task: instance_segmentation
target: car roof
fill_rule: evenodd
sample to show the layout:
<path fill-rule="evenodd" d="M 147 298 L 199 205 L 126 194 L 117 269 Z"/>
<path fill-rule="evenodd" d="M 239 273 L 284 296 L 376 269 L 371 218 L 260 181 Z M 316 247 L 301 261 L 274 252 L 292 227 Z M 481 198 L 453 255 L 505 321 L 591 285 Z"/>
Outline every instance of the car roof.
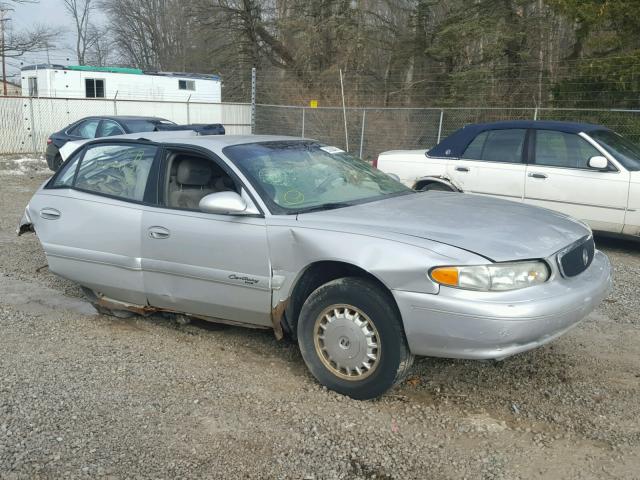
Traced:
<path fill-rule="evenodd" d="M 514 129 L 536 129 L 551 130 L 575 134 L 583 132 L 587 133 L 598 130 L 610 130 L 604 126 L 586 123 L 555 121 L 514 120 L 510 121 L 502 121 L 486 123 L 472 124 L 466 126 L 458 130 L 444 139 L 437 145 L 427 152 L 428 155 L 434 157 L 460 157 L 468 145 L 479 133 L 491 130 Z"/>
<path fill-rule="evenodd" d="M 167 119 L 159 117 L 145 116 L 120 115 L 95 115 L 93 116 L 89 116 L 82 119 L 79 121 L 90 119 L 105 119 L 127 121 L 134 121 L 138 120 L 147 121 L 167 121 Z"/>

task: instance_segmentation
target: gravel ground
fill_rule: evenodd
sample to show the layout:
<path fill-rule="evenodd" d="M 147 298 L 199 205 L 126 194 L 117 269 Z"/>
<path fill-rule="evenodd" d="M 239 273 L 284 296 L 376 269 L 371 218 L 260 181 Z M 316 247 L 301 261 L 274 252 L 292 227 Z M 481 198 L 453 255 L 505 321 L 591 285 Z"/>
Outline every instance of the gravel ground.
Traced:
<path fill-rule="evenodd" d="M 98 315 L 81 297 L 78 287 L 49 273 L 42 251 L 34 235 L 15 237 L 15 225 L 33 191 L 48 176 L 43 160 L 5 156 L 0 164 L 0 479 L 43 478 L 326 478 L 507 479 L 530 478 L 640 478 L 640 244 L 610 240 L 597 242 L 615 264 L 615 289 L 609 298 L 580 326 L 551 345 L 496 363 L 419 358 L 406 383 L 376 401 L 358 402 L 323 389 L 308 375 L 296 346 L 275 340 L 271 333 L 200 323 L 185 326 L 157 318 L 118 319 Z"/>

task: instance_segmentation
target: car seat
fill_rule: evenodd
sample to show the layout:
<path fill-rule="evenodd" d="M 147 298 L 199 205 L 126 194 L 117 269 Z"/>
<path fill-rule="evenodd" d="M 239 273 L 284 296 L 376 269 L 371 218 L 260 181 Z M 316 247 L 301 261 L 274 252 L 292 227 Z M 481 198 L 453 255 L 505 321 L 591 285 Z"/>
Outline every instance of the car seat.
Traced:
<path fill-rule="evenodd" d="M 200 200 L 205 196 L 216 191 L 211 185 L 212 181 L 212 166 L 210 161 L 204 158 L 192 157 L 182 157 L 176 171 L 176 180 L 175 185 L 171 187 L 169 194 L 169 203 L 171 207 L 190 209 L 198 209 Z"/>

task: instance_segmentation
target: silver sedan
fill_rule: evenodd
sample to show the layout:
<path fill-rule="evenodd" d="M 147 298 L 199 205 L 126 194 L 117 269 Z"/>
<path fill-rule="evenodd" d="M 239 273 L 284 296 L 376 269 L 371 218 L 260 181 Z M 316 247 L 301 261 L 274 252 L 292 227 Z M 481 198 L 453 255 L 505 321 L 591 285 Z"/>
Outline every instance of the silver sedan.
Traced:
<path fill-rule="evenodd" d="M 611 286 L 610 265 L 605 255 L 596 250 L 589 227 L 561 213 L 488 197 L 442 192 L 416 192 L 340 149 L 309 140 L 287 137 L 247 136 L 199 137 L 174 133 L 93 140 L 79 147 L 31 199 L 17 232 L 35 230 L 47 256 L 50 270 L 80 284 L 98 311 L 117 315 L 163 313 L 273 330 L 279 339 L 285 334 L 297 340 L 305 362 L 318 381 L 336 391 L 362 400 L 379 396 L 405 376 L 415 355 L 476 359 L 499 359 L 543 345 L 572 328 L 599 304 Z"/>

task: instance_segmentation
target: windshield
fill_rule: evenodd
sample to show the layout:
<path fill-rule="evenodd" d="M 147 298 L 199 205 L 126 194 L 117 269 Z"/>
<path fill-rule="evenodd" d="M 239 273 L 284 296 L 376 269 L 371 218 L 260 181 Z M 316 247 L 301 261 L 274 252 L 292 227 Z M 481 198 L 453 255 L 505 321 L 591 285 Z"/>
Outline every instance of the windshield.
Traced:
<path fill-rule="evenodd" d="M 224 149 L 224 153 L 240 168 L 268 205 L 273 214 L 290 214 L 323 209 L 337 208 L 380 199 L 384 197 L 412 193 L 409 188 L 363 161 L 335 147 L 326 147 L 313 142 L 297 141 L 278 141 L 230 146 Z"/>
<path fill-rule="evenodd" d="M 597 141 L 611 154 L 627 169 L 633 171 L 640 170 L 640 146 L 616 133 L 605 130 L 590 132 L 590 136 Z"/>

